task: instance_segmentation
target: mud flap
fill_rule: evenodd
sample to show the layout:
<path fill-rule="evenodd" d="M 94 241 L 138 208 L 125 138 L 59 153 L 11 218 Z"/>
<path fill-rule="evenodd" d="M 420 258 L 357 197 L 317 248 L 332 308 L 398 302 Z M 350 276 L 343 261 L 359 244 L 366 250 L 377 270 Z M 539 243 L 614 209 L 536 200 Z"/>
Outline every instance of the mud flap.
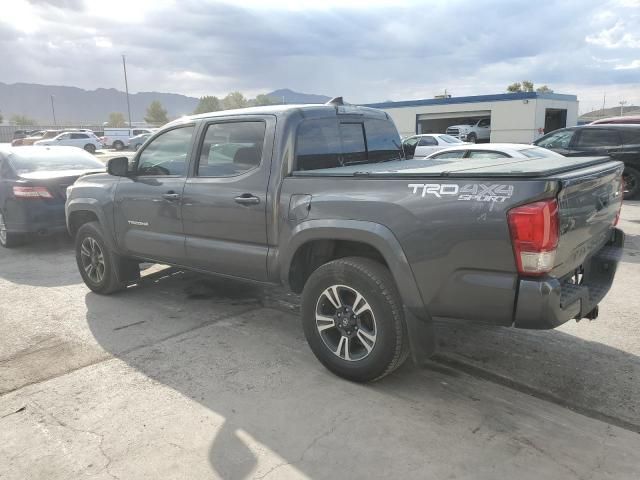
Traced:
<path fill-rule="evenodd" d="M 413 314 L 406 308 L 404 308 L 404 315 L 408 336 L 412 359 L 417 366 L 421 366 L 435 353 L 437 344 L 435 330 L 431 316 L 425 312 L 425 318 L 419 318 Z"/>

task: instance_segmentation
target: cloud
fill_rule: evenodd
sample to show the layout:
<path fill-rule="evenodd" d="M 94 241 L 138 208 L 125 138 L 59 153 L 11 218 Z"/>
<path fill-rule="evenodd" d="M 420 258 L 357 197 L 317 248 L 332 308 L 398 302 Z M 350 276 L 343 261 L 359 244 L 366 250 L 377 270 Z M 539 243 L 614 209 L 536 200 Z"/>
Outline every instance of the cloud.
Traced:
<path fill-rule="evenodd" d="M 130 88 L 134 91 L 169 91 L 195 95 L 221 94 L 238 89 L 250 95 L 282 87 L 330 95 L 342 95 L 355 102 L 428 97 L 446 88 L 455 95 L 494 93 L 514 81 L 528 78 L 560 91 L 563 86 L 591 91 L 602 85 L 624 89 L 638 85 L 637 64 L 640 54 L 640 16 L 637 0 L 570 0 L 551 2 L 488 0 L 479 4 L 473 1 L 393 2 L 387 0 L 332 2 L 257 2 L 146 1 L 138 2 L 24 1 L 14 0 L 16 13 L 0 18 L 0 62 L 3 66 L 3 81 L 74 85 L 86 88 L 107 87 L 122 88 L 121 54 L 126 54 Z"/>

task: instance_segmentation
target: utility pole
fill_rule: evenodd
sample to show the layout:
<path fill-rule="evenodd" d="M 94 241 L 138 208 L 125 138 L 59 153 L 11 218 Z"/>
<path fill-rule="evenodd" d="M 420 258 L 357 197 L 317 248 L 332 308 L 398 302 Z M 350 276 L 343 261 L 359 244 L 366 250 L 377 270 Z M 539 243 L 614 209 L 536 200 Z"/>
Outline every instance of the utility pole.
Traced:
<path fill-rule="evenodd" d="M 126 55 L 122 54 L 123 66 L 125 83 L 126 95 L 127 105 L 129 124 L 129 128 L 132 128 L 131 118 L 130 103 L 129 98 L 128 83 L 127 78 L 126 63 L 125 56 Z"/>
<path fill-rule="evenodd" d="M 52 113 L 54 125 L 55 126 L 57 127 L 57 123 L 56 119 L 54 103 L 54 95 L 52 94 L 51 93 L 50 97 Z"/>
<path fill-rule="evenodd" d="M 624 100 L 623 100 L 619 102 L 620 106 L 620 116 L 623 116 L 623 111 L 624 107 L 628 102 Z"/>
<path fill-rule="evenodd" d="M 605 107 L 606 97 L 606 93 L 605 91 L 603 96 L 602 113 L 602 117 L 606 116 L 605 115 L 605 111 L 604 113 Z"/>

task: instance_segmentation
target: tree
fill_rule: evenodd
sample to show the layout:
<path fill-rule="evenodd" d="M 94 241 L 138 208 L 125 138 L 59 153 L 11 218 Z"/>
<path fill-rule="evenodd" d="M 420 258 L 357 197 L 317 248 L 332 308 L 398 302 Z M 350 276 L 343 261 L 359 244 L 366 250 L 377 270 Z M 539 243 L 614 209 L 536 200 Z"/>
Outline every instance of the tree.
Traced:
<path fill-rule="evenodd" d="M 154 124 L 163 124 L 168 122 L 167 111 L 162 105 L 159 101 L 155 100 L 147 107 L 146 115 L 144 118 L 147 123 Z"/>
<path fill-rule="evenodd" d="M 125 127 L 126 125 L 125 117 L 124 117 L 123 113 L 119 112 L 113 112 L 109 114 L 108 125 L 110 127 L 114 127 L 116 128 L 121 127 Z"/>
<path fill-rule="evenodd" d="M 248 102 L 241 92 L 235 91 L 230 93 L 222 100 L 224 109 L 232 109 L 243 108 L 247 106 Z"/>
<path fill-rule="evenodd" d="M 215 96 L 205 96 L 201 97 L 197 106 L 193 113 L 196 114 L 219 111 L 223 109 L 220 100 Z"/>
<path fill-rule="evenodd" d="M 512 93 L 522 92 L 522 84 L 519 82 L 514 82 L 507 87 L 507 92 Z"/>
<path fill-rule="evenodd" d="M 258 94 L 253 102 L 255 106 L 262 106 L 273 105 L 277 103 L 274 99 L 264 94 L 260 94 L 259 95 Z"/>
<path fill-rule="evenodd" d="M 543 85 L 543 86 L 537 88 L 536 91 L 536 92 L 541 93 L 553 93 L 553 90 L 548 87 L 547 85 Z"/>
<path fill-rule="evenodd" d="M 524 92 L 533 92 L 534 90 L 534 86 L 533 82 L 527 80 L 523 80 L 522 83 L 522 88 Z"/>
<path fill-rule="evenodd" d="M 10 122 L 18 126 L 30 126 L 35 125 L 35 121 L 32 119 L 24 115 L 15 114 L 11 117 Z"/>

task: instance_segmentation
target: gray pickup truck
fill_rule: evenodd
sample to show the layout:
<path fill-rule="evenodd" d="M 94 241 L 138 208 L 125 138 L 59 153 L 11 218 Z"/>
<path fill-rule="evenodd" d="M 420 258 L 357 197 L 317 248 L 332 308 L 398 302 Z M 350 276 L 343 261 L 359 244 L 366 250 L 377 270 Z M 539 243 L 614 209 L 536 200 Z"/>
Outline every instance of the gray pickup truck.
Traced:
<path fill-rule="evenodd" d="M 603 158 L 479 158 L 459 160 L 404 160 L 397 131 L 386 112 L 334 102 L 327 105 L 259 107 L 187 117 L 171 122 L 147 140 L 131 161 L 121 156 L 108 162 L 108 173 L 84 176 L 67 190 L 66 215 L 68 229 L 76 239 L 76 257 L 80 273 L 90 290 L 104 294 L 114 293 L 139 280 L 139 262 L 154 262 L 264 284 L 282 284 L 302 295 L 302 324 L 313 354 L 332 372 L 355 381 L 373 381 L 393 371 L 411 354 L 418 363 L 432 354 L 435 347 L 433 319 L 459 318 L 495 325 L 534 329 L 551 329 L 571 319 L 596 318 L 598 305 L 611 286 L 624 238 L 616 226 L 622 202 L 622 163 Z"/>

